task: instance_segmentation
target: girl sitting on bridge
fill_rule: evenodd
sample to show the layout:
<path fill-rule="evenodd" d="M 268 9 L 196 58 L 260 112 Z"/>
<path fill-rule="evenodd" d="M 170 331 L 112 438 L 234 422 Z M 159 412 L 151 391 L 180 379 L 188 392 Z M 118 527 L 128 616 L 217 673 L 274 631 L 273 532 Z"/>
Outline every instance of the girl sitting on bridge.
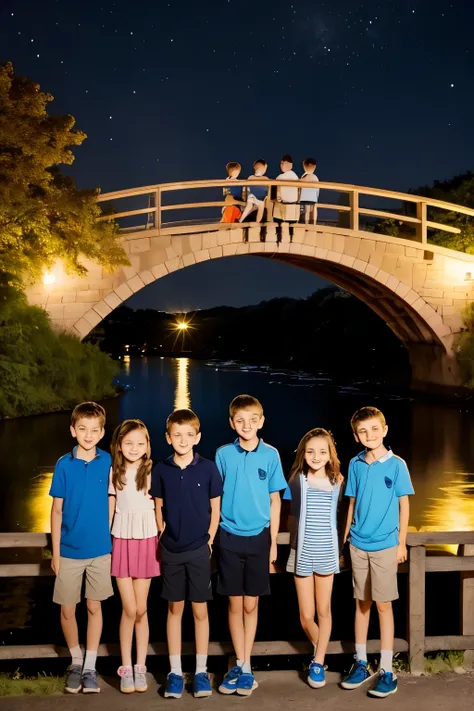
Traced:
<path fill-rule="evenodd" d="M 120 625 L 120 641 L 122 665 L 117 671 L 121 679 L 120 688 L 123 693 L 142 692 L 147 691 L 146 670 L 146 658 L 149 636 L 147 612 L 147 601 L 151 580 L 160 574 L 160 567 L 157 561 L 157 550 L 158 542 L 154 500 L 148 495 L 151 485 L 151 452 L 149 435 L 146 426 L 139 420 L 126 420 L 115 430 L 111 445 L 112 461 L 109 489 L 109 517 L 113 539 L 111 573 L 115 576 L 123 607 Z M 133 634 L 135 630 L 137 659 L 133 670 L 131 658 Z"/>

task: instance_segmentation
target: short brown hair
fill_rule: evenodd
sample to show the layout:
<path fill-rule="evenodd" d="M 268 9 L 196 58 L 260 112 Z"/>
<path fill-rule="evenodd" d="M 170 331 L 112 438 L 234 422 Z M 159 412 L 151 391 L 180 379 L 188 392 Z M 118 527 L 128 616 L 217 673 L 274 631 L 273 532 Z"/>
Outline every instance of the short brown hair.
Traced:
<path fill-rule="evenodd" d="M 280 162 L 287 162 L 293 164 L 293 160 L 292 156 L 288 154 L 284 154 L 281 158 Z"/>
<path fill-rule="evenodd" d="M 83 418 L 87 419 L 98 418 L 103 429 L 106 419 L 106 413 L 104 408 L 99 404 L 90 401 L 81 403 L 74 408 L 71 417 L 71 426 L 74 428 L 78 420 Z"/>
<path fill-rule="evenodd" d="M 240 163 L 236 162 L 229 162 L 228 164 L 227 162 L 226 168 L 228 175 L 234 170 L 239 169 L 237 170 L 241 170 L 241 166 Z"/>
<path fill-rule="evenodd" d="M 351 419 L 351 426 L 354 433 L 357 433 L 357 427 L 361 422 L 374 418 L 378 418 L 380 422 L 383 427 L 387 426 L 386 425 L 386 420 L 384 415 L 378 408 L 370 406 L 366 406 L 361 408 L 355 412 Z"/>
<path fill-rule="evenodd" d="M 261 165 L 266 167 L 267 166 L 267 162 L 263 159 L 258 159 L 254 161 L 253 166 L 254 170 L 257 166 Z"/>
<path fill-rule="evenodd" d="M 303 160 L 303 165 L 306 166 L 312 166 L 316 167 L 316 160 L 313 158 L 310 157 Z"/>
<path fill-rule="evenodd" d="M 169 434 L 173 424 L 189 424 L 195 428 L 197 433 L 201 432 L 200 431 L 200 423 L 199 419 L 195 413 L 190 409 L 178 409 L 171 413 L 168 417 L 166 421 L 166 433 Z"/>
<path fill-rule="evenodd" d="M 263 408 L 259 400 L 252 396 L 247 394 L 242 394 L 235 397 L 230 404 L 229 409 L 230 417 L 233 418 L 235 414 L 238 410 L 244 409 L 248 409 L 254 407 L 260 410 L 261 415 L 263 415 Z"/>

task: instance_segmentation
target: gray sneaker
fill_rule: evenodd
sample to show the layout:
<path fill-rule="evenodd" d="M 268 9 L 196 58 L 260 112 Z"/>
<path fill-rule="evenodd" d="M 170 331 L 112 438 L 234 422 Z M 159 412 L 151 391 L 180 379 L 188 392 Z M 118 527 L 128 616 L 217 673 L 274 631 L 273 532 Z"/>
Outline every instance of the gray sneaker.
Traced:
<path fill-rule="evenodd" d="M 88 670 L 83 670 L 82 677 L 82 685 L 84 694 L 91 693 L 99 693 L 100 689 L 98 683 L 96 670 Z"/>
<path fill-rule="evenodd" d="M 67 669 L 66 674 L 66 686 L 65 688 L 66 692 L 74 694 L 78 693 L 82 687 L 81 680 L 82 670 L 82 666 L 76 665 L 71 664 Z"/>
<path fill-rule="evenodd" d="M 120 678 L 120 691 L 123 693 L 132 693 L 135 691 L 135 687 L 132 666 L 128 665 L 129 666 L 121 666 L 117 671 L 117 673 Z"/>
<path fill-rule="evenodd" d="M 134 675 L 135 691 L 140 692 L 146 692 L 148 687 L 147 685 L 146 670 L 147 672 L 146 666 L 142 665 L 134 665 Z"/>

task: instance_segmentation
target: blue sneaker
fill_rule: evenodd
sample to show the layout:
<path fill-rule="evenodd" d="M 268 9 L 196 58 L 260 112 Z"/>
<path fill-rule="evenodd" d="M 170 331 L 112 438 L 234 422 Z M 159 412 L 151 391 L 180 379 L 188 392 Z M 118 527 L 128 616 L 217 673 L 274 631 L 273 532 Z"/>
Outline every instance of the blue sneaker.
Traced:
<path fill-rule="evenodd" d="M 235 666 L 230 669 L 224 677 L 221 684 L 218 688 L 219 692 L 227 695 L 235 693 L 237 690 L 237 683 L 239 679 L 242 674 L 242 668 L 239 666 Z"/>
<path fill-rule="evenodd" d="M 84 694 L 93 693 L 99 693 L 100 689 L 98 683 L 97 673 L 96 670 L 83 670 L 82 677 L 82 690 Z"/>
<path fill-rule="evenodd" d="M 237 695 L 248 696 L 259 686 L 254 677 L 253 673 L 246 673 L 242 672 L 238 679 L 237 684 Z"/>
<path fill-rule="evenodd" d="M 384 698 L 389 695 L 396 693 L 398 684 L 397 677 L 391 672 L 386 672 L 381 668 L 376 686 L 368 691 L 368 694 L 374 697 Z"/>
<path fill-rule="evenodd" d="M 203 673 L 195 674 L 193 681 L 193 694 L 195 698 L 198 698 L 211 696 L 212 691 L 208 674 L 205 672 L 201 672 Z"/>
<path fill-rule="evenodd" d="M 356 660 L 353 665 L 348 675 L 343 680 L 341 683 L 342 688 L 350 690 L 357 688 L 370 679 L 373 675 L 368 666 L 368 662 L 364 661 Z"/>
<path fill-rule="evenodd" d="M 169 673 L 167 677 L 166 687 L 164 693 L 164 698 L 174 698 L 178 699 L 181 698 L 184 688 L 184 679 L 182 675 L 178 675 L 173 673 Z"/>
<path fill-rule="evenodd" d="M 81 680 L 82 674 L 82 667 L 78 665 L 71 664 L 67 669 L 66 686 L 65 688 L 66 692 L 76 694 L 81 690 L 82 686 Z"/>
<path fill-rule="evenodd" d="M 326 685 L 324 666 L 318 663 L 313 660 L 310 664 L 309 668 L 308 681 L 309 686 L 313 688 L 320 688 Z"/>

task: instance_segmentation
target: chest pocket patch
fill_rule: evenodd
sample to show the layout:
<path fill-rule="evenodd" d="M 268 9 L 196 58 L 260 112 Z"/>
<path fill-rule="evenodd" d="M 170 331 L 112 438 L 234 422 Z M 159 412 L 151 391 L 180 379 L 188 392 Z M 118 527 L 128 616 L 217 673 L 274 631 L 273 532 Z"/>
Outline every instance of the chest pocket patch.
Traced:
<path fill-rule="evenodd" d="M 391 489 L 393 485 L 393 481 L 390 478 L 386 477 L 384 478 L 387 489 Z"/>
<path fill-rule="evenodd" d="M 267 478 L 267 472 L 264 470 L 259 468 L 258 471 L 259 478 L 262 482 L 263 481 Z"/>

